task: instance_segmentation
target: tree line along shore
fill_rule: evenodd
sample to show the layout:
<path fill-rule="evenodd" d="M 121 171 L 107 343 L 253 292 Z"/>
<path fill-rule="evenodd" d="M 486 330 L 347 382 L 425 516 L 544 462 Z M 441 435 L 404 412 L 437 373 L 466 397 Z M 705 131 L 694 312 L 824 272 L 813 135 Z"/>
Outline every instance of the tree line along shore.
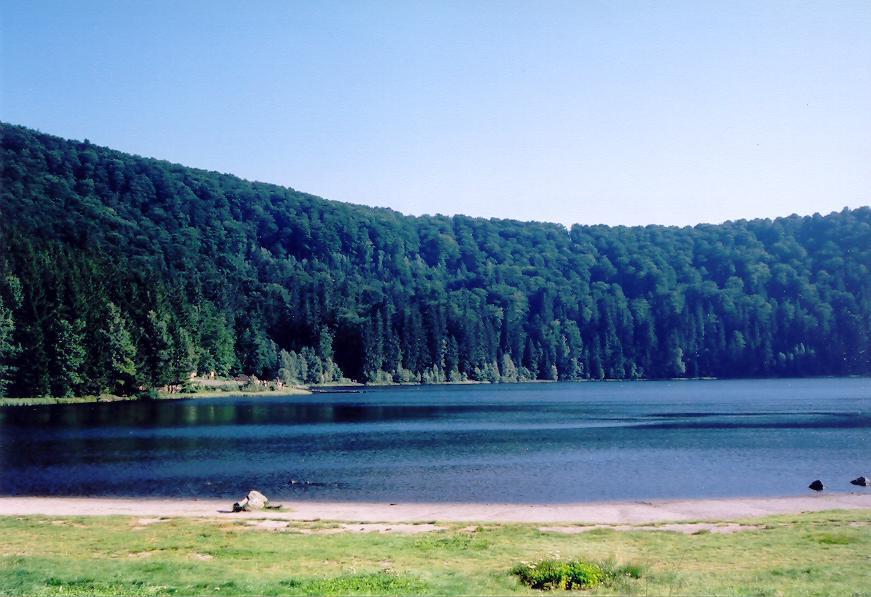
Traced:
<path fill-rule="evenodd" d="M 193 370 L 225 378 L 246 374 L 292 386 L 352 381 L 366 383 L 507 382 L 533 380 L 629 379 L 871 374 L 871 209 L 866 207 L 830 214 L 683 227 L 572 226 L 457 216 L 406 217 L 394 211 L 333 202 L 290 189 L 131 155 L 0 123 L 0 396 L 131 396 L 146 390 L 183 385 Z"/>

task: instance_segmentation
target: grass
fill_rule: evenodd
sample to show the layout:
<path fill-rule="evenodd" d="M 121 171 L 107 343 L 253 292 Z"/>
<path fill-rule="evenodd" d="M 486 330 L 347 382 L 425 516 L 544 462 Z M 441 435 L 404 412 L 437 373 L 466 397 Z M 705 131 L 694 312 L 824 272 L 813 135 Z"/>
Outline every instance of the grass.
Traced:
<path fill-rule="evenodd" d="M 169 519 L 149 525 L 127 517 L 0 517 L 0 595 L 340 595 L 429 594 L 434 595 L 541 594 L 522 584 L 512 571 L 526 563 L 548 560 L 595 562 L 609 579 L 583 594 L 720 595 L 849 595 L 864 593 L 871 584 L 871 510 L 809 514 L 753 520 L 765 528 L 732 534 L 687 535 L 667 532 L 598 530 L 574 535 L 540 532 L 535 525 L 486 524 L 476 527 L 445 523 L 446 531 L 418 535 L 341 533 L 316 534 L 329 523 L 295 523 L 281 532 L 253 528 L 238 520 Z"/>
<path fill-rule="evenodd" d="M 123 397 L 108 394 L 104 395 L 95 395 L 71 397 L 62 398 L 58 397 L 38 397 L 12 398 L 4 397 L 0 398 L 0 407 L 5 406 L 33 406 L 59 404 L 72 404 L 121 401 L 133 400 L 137 397 Z"/>
<path fill-rule="evenodd" d="M 312 394 L 308 390 L 296 387 L 287 387 L 274 390 L 264 389 L 253 391 L 247 391 L 236 389 L 201 389 L 188 393 L 181 392 L 167 393 L 162 392 L 157 395 L 157 400 L 172 400 L 205 398 L 251 396 L 272 396 L 305 395 Z M 96 396 L 54 397 L 0 398 L 0 407 L 9 406 L 34 406 L 60 404 L 76 404 L 141 400 L 140 396 L 118 396 L 110 394 Z"/>

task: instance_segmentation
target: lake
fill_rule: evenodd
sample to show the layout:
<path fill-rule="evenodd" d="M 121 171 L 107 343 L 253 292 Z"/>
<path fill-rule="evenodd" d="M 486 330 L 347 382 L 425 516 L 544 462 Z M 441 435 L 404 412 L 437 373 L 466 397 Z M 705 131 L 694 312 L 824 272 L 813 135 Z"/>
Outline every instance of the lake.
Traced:
<path fill-rule="evenodd" d="M 819 478 L 835 491 L 858 490 L 848 480 L 871 473 L 871 379 L 794 379 L 786 380 L 665 381 L 367 388 L 361 393 L 249 397 L 0 408 L 0 495 L 194 496 L 239 499 L 252 487 L 278 499 L 410 502 L 569 502 L 703 497 L 805 495 L 809 481 Z"/>

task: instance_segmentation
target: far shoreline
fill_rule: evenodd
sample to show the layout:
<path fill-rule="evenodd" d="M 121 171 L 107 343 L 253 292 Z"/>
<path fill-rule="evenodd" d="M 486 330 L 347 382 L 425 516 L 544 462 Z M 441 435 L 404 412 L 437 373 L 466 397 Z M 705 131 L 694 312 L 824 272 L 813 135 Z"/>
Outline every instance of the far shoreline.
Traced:
<path fill-rule="evenodd" d="M 99 404 L 121 402 L 153 402 L 195 399 L 276 396 L 310 396 L 313 392 L 307 388 L 297 387 L 290 387 L 277 390 L 259 390 L 255 391 L 235 390 L 214 390 L 191 392 L 159 393 L 157 397 L 151 398 L 145 398 L 138 396 L 120 396 L 108 394 L 96 396 L 62 397 L 30 397 L 18 398 L 8 397 L 0 398 L 0 407 L 13 406 L 11 407 L 74 404 Z"/>
<path fill-rule="evenodd" d="M 603 379 L 555 380 L 524 380 L 505 382 L 496 382 L 472 380 L 433 382 L 429 383 L 415 382 L 365 383 L 353 381 L 335 382 L 284 387 L 279 389 L 243 390 L 224 389 L 220 390 L 203 390 L 192 392 L 160 392 L 156 398 L 143 398 L 139 396 L 119 396 L 110 394 L 66 397 L 0 397 L 0 408 L 6 407 L 77 404 L 111 403 L 115 402 L 181 400 L 207 398 L 306 396 L 316 394 L 343 393 L 336 390 L 344 388 L 361 390 L 391 388 L 494 385 L 495 386 L 607 383 L 719 381 L 797 381 L 835 379 L 871 379 L 871 376 L 854 374 L 841 376 L 823 375 L 796 377 L 741 377 L 729 378 L 708 377 L 674 378 Z"/>

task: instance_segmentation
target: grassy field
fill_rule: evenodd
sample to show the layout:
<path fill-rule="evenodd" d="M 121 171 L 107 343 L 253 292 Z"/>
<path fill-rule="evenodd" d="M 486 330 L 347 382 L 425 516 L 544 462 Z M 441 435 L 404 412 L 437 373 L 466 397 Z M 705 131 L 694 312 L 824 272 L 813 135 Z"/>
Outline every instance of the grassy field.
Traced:
<path fill-rule="evenodd" d="M 217 595 L 474 594 L 539 593 L 520 585 L 510 571 L 516 564 L 550 558 L 576 558 L 615 566 L 628 565 L 641 574 L 639 578 L 624 577 L 593 590 L 591 594 L 693 595 L 700 594 L 745 595 L 866 595 L 871 585 L 871 511 L 851 511 L 752 520 L 760 529 L 729 534 L 702 533 L 690 535 L 661 531 L 617 531 L 605 528 L 574 535 L 541 532 L 533 525 L 443 525 L 447 530 L 420 534 L 328 532 L 334 524 L 325 522 L 293 523 L 288 528 L 272 530 L 251 526 L 244 520 L 143 519 L 120 517 L 0 517 L 0 595 Z"/>

